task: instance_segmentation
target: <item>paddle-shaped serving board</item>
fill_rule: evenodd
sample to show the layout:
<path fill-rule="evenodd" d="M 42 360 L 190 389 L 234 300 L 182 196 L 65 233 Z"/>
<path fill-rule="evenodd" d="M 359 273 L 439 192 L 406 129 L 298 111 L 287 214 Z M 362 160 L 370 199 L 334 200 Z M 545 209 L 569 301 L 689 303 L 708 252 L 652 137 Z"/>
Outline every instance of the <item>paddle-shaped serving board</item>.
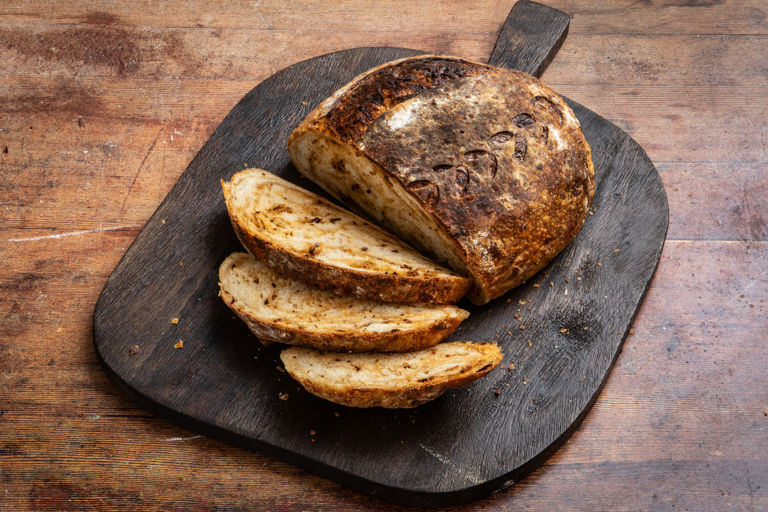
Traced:
<path fill-rule="evenodd" d="M 239 246 L 229 222 L 218 182 L 247 166 L 264 168 L 313 190 L 313 185 L 300 178 L 288 159 L 286 143 L 289 133 L 318 103 L 356 75 L 383 62 L 424 52 L 395 48 L 358 48 L 317 57 L 294 65 L 270 77 L 245 96 L 219 126 L 131 246 L 103 288 L 94 316 L 95 347 L 110 377 L 141 405 L 194 431 L 272 455 L 362 491 L 405 504 L 442 505 L 466 501 L 510 485 L 540 465 L 568 436 L 588 411 L 604 383 L 659 260 L 667 226 L 667 199 L 658 175 L 642 148 L 616 126 L 581 106 L 571 102 L 593 152 L 597 181 L 594 211 L 573 243 L 550 265 L 524 285 L 486 306 L 469 308 L 472 314 L 451 338 L 455 340 L 497 340 L 505 353 L 504 365 L 467 388 L 451 392 L 414 410 L 350 409 L 311 396 L 277 368 L 280 347 L 263 348 L 217 297 L 217 270 L 221 261 Z M 489 62 L 538 74 L 555 53 L 567 30 L 568 15 L 531 2 L 519 2 L 512 10 Z M 173 347 L 182 338 L 183 349 Z"/>

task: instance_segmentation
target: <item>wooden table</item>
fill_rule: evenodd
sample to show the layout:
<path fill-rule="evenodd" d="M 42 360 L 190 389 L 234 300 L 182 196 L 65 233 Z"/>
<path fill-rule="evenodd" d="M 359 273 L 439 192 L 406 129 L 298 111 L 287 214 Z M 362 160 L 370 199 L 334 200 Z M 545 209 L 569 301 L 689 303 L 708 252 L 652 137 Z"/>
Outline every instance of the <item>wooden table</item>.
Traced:
<path fill-rule="evenodd" d="M 139 2 L 100 6 L 93 2 L 18 2 L 0 7 L 0 314 L 0 510 L 386 510 L 392 506 L 269 458 L 196 435 L 140 410 L 108 381 L 93 352 L 91 316 L 98 294 L 120 257 L 206 139 L 239 98 L 273 72 L 308 57 L 355 46 L 392 45 L 485 59 L 513 2 L 487 2 L 481 6 L 452 2 L 294 2 L 190 3 L 173 0 L 163 6 Z M 768 510 L 768 175 L 768 6 L 761 0 L 656 2 L 551 0 L 546 3 L 571 14 L 570 35 L 542 78 L 558 90 L 622 127 L 644 147 L 659 170 L 670 201 L 670 227 L 659 269 L 604 391 L 578 431 L 543 467 L 512 488 L 468 505 L 464 509 L 541 510 Z"/>

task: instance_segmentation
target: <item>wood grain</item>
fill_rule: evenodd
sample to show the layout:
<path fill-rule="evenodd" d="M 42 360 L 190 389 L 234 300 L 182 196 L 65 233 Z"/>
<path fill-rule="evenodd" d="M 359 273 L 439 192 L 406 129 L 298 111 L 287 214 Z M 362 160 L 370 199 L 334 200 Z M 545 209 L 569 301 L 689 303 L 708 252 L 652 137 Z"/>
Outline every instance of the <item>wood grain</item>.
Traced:
<path fill-rule="evenodd" d="M 422 48 L 480 59 L 489 53 L 511 4 L 491 1 L 468 12 L 459 2 L 304 2 L 301 8 L 266 0 L 257 4 L 167 2 L 163 13 L 139 1 L 98 6 L 90 2 L 19 2 L 0 6 L 0 33 L 35 37 L 64 30 L 99 28 L 105 36 L 117 28 L 143 50 L 146 36 L 161 46 L 151 62 L 118 76 L 117 66 L 35 49 L 24 55 L 6 45 L 11 39 L 0 36 L 0 258 L 5 265 L 0 277 L 0 509 L 5 510 L 389 510 L 391 506 L 274 460 L 191 434 L 134 406 L 100 372 L 91 342 L 91 316 L 99 291 L 120 257 L 221 119 L 244 94 L 271 72 L 308 57 L 365 44 Z M 587 420 L 546 465 L 511 489 L 462 508 L 476 510 L 762 510 L 768 508 L 765 351 L 768 311 L 765 217 L 765 79 L 762 43 L 768 35 L 767 8 L 761 0 L 721 2 L 550 1 L 546 4 L 571 14 L 568 38 L 542 77 L 557 89 L 626 129 L 649 153 L 664 181 L 670 204 L 670 235 L 656 276 L 611 377 Z M 177 35 L 196 71 L 186 76 L 161 39 Z M 665 124 L 651 119 L 660 112 L 681 117 Z"/>

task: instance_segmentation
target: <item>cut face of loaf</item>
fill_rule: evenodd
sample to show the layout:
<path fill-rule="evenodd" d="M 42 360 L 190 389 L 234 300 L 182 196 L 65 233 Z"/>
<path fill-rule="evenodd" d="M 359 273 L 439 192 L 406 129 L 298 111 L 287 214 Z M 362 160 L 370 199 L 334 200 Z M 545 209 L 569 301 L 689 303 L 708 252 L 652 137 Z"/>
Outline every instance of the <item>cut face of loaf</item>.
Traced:
<path fill-rule="evenodd" d="M 263 170 L 251 169 L 236 173 L 229 182 L 221 182 L 232 224 L 240 240 L 249 252 L 281 273 L 295 277 L 311 285 L 345 295 L 387 302 L 456 303 L 471 287 L 472 281 L 434 263 L 380 228 L 319 196 Z"/>
<path fill-rule="evenodd" d="M 485 375 L 502 361 L 502 353 L 496 344 L 487 343 L 451 342 L 415 352 L 392 354 L 350 354 L 330 353 L 304 348 L 290 348 L 283 351 L 280 356 L 288 373 L 311 393 L 336 403 L 354 407 L 411 408 L 438 397 L 448 389 L 465 385 Z"/>
<path fill-rule="evenodd" d="M 579 231 L 594 195 L 594 173 L 589 146 L 571 109 L 553 90 L 527 74 L 451 57 L 420 56 L 387 63 L 357 77 L 318 106 L 292 133 L 288 145 L 291 158 L 298 170 L 344 202 L 351 205 L 403 239 L 456 270 L 473 278 L 474 286 L 470 299 L 483 304 L 525 281 L 557 255 Z"/>
<path fill-rule="evenodd" d="M 341 296 L 309 287 L 301 282 L 279 274 L 247 253 L 233 253 L 221 265 L 219 271 L 220 297 L 248 326 L 263 343 L 278 342 L 335 351 L 403 351 L 416 350 L 435 345 L 453 332 L 468 315 L 466 311 L 451 305 L 426 305 L 382 303 Z"/>

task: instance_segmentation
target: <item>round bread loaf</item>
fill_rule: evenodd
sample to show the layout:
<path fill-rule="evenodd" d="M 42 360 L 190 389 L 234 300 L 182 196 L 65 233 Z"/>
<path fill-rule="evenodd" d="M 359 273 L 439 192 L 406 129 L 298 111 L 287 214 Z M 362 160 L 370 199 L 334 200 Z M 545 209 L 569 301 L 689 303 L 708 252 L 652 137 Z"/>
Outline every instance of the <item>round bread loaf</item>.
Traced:
<path fill-rule="evenodd" d="M 482 305 L 528 279 L 556 256 L 580 230 L 595 192 L 594 172 L 589 146 L 571 109 L 552 89 L 525 73 L 452 57 L 427 55 L 389 62 L 358 76 L 317 107 L 292 133 L 288 145 L 291 158 L 297 169 L 339 199 L 453 269 L 472 278 L 475 286 L 469 298 Z"/>

